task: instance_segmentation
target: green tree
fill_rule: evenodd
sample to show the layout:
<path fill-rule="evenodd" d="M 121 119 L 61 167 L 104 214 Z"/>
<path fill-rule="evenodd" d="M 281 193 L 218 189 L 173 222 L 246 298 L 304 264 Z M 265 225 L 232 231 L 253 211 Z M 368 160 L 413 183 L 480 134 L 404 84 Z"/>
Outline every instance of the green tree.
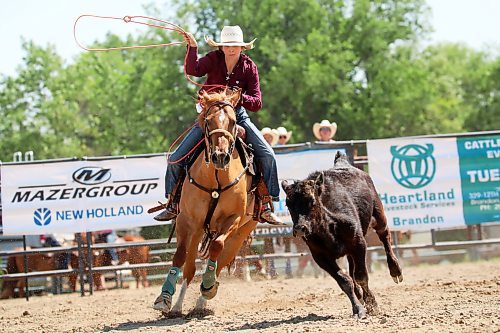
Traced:
<path fill-rule="evenodd" d="M 231 0 L 218 1 L 203 0 L 198 3 L 198 9 L 195 13 L 195 22 L 200 28 L 198 38 L 203 34 L 217 35 L 220 27 L 226 24 L 240 24 L 248 39 L 258 37 L 257 48 L 249 52 L 259 67 L 264 98 L 264 110 L 253 118 L 258 125 L 275 126 L 283 124 L 295 130 L 294 139 L 300 141 L 312 138 L 311 128 L 313 123 L 325 118 L 336 120 L 339 124 L 338 138 L 342 139 L 366 137 L 366 129 L 376 127 L 378 104 L 372 85 L 380 79 L 380 66 L 390 59 L 391 51 L 395 44 L 402 41 L 413 41 L 427 28 L 422 17 L 426 9 L 422 1 L 371 1 L 365 0 L 349 1 L 321 1 L 311 0 L 287 1 L 269 0 L 254 2 Z"/>

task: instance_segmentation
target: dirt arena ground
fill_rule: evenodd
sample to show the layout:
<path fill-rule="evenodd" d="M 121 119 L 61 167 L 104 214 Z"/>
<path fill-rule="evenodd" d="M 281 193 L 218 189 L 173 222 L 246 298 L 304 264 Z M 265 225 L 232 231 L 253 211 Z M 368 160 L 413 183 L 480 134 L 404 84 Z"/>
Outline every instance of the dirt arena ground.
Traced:
<path fill-rule="evenodd" d="M 189 311 L 193 308 L 198 295 L 197 284 L 192 286 L 188 291 L 182 317 L 167 319 L 162 317 L 150 307 L 159 290 L 158 286 L 145 289 L 113 290 L 98 292 L 92 296 L 82 297 L 76 294 L 38 297 L 32 297 L 28 303 L 23 299 L 0 301 L 0 332 L 233 332 L 449 332 L 500 332 L 500 260 L 483 262 L 411 267 L 404 267 L 405 281 L 400 286 L 394 283 L 385 269 L 376 271 L 370 275 L 370 283 L 380 306 L 381 314 L 361 320 L 351 318 L 351 308 L 347 298 L 330 277 L 291 279 L 262 280 L 249 283 L 223 279 L 216 298 L 209 302 L 209 312 L 204 316 L 189 316 Z"/>

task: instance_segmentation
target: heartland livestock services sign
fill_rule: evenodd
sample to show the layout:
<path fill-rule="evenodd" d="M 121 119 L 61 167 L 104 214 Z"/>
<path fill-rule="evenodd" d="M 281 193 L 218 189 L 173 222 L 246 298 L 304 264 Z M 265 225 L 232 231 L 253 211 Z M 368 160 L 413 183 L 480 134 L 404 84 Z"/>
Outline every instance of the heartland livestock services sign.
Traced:
<path fill-rule="evenodd" d="M 154 224 L 158 224 L 146 211 L 164 196 L 164 181 L 163 176 L 167 161 L 164 156 L 147 157 L 91 161 L 80 161 L 10 165 L 5 165 L 1 167 L 2 190 L 1 197 L 3 205 L 3 234 L 8 235 L 42 234 L 64 232 L 80 232 L 134 227 Z"/>
<path fill-rule="evenodd" d="M 394 229 L 418 229 L 423 230 L 452 227 L 500 221 L 500 136 L 491 136 L 454 138 L 439 138 L 391 139 L 369 141 L 367 145 L 370 174 L 375 184 L 384 207 L 390 227 Z"/>

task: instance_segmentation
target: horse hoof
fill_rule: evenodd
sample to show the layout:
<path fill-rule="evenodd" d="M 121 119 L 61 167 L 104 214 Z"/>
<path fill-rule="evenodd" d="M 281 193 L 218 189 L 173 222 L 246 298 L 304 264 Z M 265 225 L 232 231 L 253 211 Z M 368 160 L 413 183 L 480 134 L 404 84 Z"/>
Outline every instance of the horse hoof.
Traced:
<path fill-rule="evenodd" d="M 172 295 L 161 293 L 156 299 L 153 305 L 153 309 L 160 311 L 164 314 L 168 314 L 170 310 L 172 301 Z"/>
<path fill-rule="evenodd" d="M 204 288 L 203 283 L 200 284 L 200 291 L 204 299 L 209 300 L 215 297 L 217 293 L 219 284 L 220 283 L 216 281 L 214 285 L 212 287 L 208 288 Z"/>

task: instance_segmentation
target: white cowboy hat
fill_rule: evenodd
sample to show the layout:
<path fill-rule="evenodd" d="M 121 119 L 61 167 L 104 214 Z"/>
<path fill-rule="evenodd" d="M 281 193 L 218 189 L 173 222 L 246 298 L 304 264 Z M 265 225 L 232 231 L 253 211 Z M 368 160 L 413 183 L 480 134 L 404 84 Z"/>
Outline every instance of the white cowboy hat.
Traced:
<path fill-rule="evenodd" d="M 315 123 L 313 126 L 313 132 L 316 138 L 319 140 L 321 139 L 320 133 L 320 129 L 323 128 L 330 128 L 330 140 L 335 135 L 337 128 L 337 124 L 334 122 L 331 123 L 327 120 L 322 120 L 321 123 Z"/>
<path fill-rule="evenodd" d="M 271 135 L 272 139 L 272 141 L 270 145 L 273 146 L 277 144 L 279 137 L 279 135 L 277 131 L 268 127 L 264 127 L 263 129 L 262 127 L 261 133 L 263 136 L 266 135 Z"/>
<path fill-rule="evenodd" d="M 244 49 L 249 50 L 253 48 L 256 38 L 249 42 L 244 42 L 243 33 L 240 27 L 236 25 L 237 26 L 224 26 L 220 33 L 220 42 L 218 43 L 213 40 L 209 37 L 205 35 L 205 40 L 209 46 L 217 48 L 223 46 L 242 46 Z"/>
<path fill-rule="evenodd" d="M 286 142 L 289 141 L 290 138 L 292 134 L 292 131 L 287 131 L 287 129 L 286 128 L 281 126 L 276 129 L 276 131 L 278 134 L 278 139 L 281 136 L 286 136 Z"/>

